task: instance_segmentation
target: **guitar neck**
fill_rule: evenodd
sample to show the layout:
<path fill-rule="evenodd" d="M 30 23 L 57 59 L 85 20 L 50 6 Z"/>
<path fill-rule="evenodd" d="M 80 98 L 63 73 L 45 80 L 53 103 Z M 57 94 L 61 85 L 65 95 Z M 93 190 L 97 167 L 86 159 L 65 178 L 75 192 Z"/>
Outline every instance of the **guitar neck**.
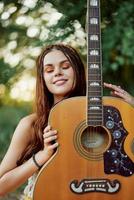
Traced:
<path fill-rule="evenodd" d="M 102 125 L 103 121 L 103 111 L 102 98 L 103 90 L 102 71 L 102 62 L 101 43 L 101 35 L 100 20 L 101 22 L 100 15 L 100 0 L 88 0 L 88 13 L 87 17 L 88 25 L 87 27 L 88 31 L 88 55 L 87 59 L 88 61 L 88 73 L 87 82 L 88 86 L 87 91 L 87 124 L 90 125 Z"/>

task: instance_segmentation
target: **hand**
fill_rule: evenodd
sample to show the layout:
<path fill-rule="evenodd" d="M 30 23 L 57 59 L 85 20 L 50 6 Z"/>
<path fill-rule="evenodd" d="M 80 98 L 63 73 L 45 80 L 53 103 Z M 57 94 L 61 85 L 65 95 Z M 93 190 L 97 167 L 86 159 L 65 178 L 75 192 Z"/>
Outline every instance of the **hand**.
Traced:
<path fill-rule="evenodd" d="M 104 87 L 108 88 L 112 90 L 111 93 L 112 96 L 120 97 L 121 98 L 128 103 L 133 106 L 134 106 L 134 97 L 124 90 L 119 86 L 114 85 L 106 83 L 104 83 Z"/>
<path fill-rule="evenodd" d="M 58 146 L 58 142 L 54 141 L 56 140 L 58 136 L 57 135 L 57 130 L 52 130 L 50 126 L 49 124 L 44 130 L 43 132 L 44 134 L 43 133 L 44 145 L 44 151 L 48 153 L 47 154 L 50 158 L 54 152 L 54 151 Z"/>

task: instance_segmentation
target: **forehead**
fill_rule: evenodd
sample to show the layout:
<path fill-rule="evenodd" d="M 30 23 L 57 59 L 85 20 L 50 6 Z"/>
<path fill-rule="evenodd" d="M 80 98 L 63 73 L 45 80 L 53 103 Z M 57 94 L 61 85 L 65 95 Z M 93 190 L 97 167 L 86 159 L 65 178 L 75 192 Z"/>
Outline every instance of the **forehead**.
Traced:
<path fill-rule="evenodd" d="M 45 55 L 45 56 L 43 61 L 44 65 L 57 63 L 61 62 L 65 60 L 69 60 L 67 58 L 62 51 L 58 50 L 52 50 L 52 51 Z"/>

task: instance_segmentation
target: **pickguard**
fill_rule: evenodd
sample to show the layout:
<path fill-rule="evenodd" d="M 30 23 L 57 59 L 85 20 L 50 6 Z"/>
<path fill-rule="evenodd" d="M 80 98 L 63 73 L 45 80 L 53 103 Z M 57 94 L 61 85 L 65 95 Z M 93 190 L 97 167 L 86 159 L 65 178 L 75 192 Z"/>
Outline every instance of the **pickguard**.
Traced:
<path fill-rule="evenodd" d="M 124 150 L 124 142 L 126 138 L 128 133 L 126 129 L 124 128 L 121 116 L 119 111 L 117 108 L 110 106 L 104 106 L 104 126 L 108 129 L 111 134 L 112 138 L 112 140 L 111 144 L 109 148 L 104 154 L 104 170 L 106 174 L 118 174 L 125 177 L 130 176 L 134 173 L 134 164 L 130 158 L 128 156 Z"/>

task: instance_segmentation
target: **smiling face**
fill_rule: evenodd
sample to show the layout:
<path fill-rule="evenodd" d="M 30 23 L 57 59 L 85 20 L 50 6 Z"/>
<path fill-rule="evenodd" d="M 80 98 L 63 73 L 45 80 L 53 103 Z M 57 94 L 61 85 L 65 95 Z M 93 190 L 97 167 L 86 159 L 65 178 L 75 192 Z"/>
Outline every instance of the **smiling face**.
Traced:
<path fill-rule="evenodd" d="M 49 91 L 53 94 L 54 98 L 54 103 L 56 103 L 64 98 L 74 87 L 74 82 L 75 76 L 74 71 L 70 63 L 67 58 L 63 53 L 63 52 L 59 50 L 53 49 L 53 50 L 46 55 L 45 54 L 44 61 L 44 66 L 43 70 L 45 83 Z"/>

